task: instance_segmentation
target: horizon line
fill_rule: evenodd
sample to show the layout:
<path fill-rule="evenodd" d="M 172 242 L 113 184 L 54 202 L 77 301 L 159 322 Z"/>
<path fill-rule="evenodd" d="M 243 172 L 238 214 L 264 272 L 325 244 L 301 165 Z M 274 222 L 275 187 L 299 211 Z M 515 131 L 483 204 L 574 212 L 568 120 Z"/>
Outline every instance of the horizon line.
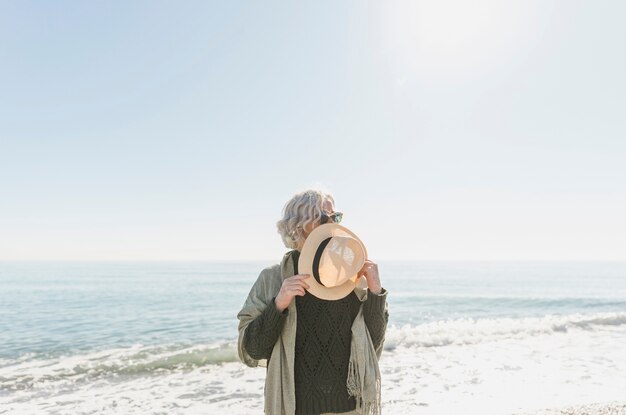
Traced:
<path fill-rule="evenodd" d="M 276 259 L 0 259 L 0 263 L 7 262 L 90 262 L 95 263 L 130 262 L 153 263 L 161 262 L 174 263 L 193 262 L 216 263 L 267 262 L 276 262 Z M 457 258 L 443 259 L 410 259 L 390 258 L 386 259 L 377 259 L 378 262 L 626 262 L 626 259 L 557 259 L 540 259 L 536 258 L 514 259 L 494 259 L 484 258 L 462 259 Z"/>

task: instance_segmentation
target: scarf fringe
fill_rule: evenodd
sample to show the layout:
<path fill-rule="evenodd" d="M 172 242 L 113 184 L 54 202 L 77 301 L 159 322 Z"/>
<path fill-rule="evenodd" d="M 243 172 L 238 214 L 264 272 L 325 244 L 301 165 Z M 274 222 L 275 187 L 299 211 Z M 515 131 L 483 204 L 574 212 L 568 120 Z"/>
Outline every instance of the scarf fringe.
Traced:
<path fill-rule="evenodd" d="M 376 395 L 373 400 L 371 400 L 364 402 L 362 389 L 357 365 L 352 361 L 349 362 L 348 372 L 347 385 L 348 394 L 356 399 L 356 410 L 363 415 L 381 415 L 381 383 L 379 379 L 376 380 Z"/>
<path fill-rule="evenodd" d="M 347 385 L 347 389 L 350 396 L 354 397 L 359 398 L 361 394 L 361 390 L 360 379 L 358 375 L 358 369 L 352 360 L 349 363 L 348 372 Z"/>
<path fill-rule="evenodd" d="M 380 403 L 373 402 L 371 403 L 367 403 L 363 406 L 362 410 L 362 414 L 365 415 L 380 415 L 381 411 L 381 407 Z"/>

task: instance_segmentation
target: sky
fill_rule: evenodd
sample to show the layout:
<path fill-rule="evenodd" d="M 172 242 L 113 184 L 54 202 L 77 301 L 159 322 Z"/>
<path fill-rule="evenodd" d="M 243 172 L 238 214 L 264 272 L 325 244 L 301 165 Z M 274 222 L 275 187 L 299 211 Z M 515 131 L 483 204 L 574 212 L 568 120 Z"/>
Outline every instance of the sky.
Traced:
<path fill-rule="evenodd" d="M 275 227 L 285 203 L 297 192 L 314 187 L 331 192 L 347 226 L 363 240 L 372 260 L 626 260 L 626 25 L 626 3 L 619 1 L 319 1 L 310 2 L 124 1 L 94 2 L 0 1 L 0 260 L 258 260 L 278 262 L 286 250 Z"/>

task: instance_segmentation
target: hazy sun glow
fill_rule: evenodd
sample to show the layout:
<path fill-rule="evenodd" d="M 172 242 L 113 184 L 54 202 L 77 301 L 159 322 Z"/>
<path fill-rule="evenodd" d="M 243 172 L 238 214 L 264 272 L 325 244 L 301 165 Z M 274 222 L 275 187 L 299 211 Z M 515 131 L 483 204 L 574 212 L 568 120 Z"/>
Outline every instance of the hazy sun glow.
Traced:
<path fill-rule="evenodd" d="M 382 37 L 384 45 L 391 51 L 393 61 L 406 76 L 418 75 L 431 82 L 439 78 L 457 77 L 459 81 L 473 76 L 475 71 L 496 70 L 499 64 L 512 56 L 522 54 L 524 49 L 529 48 L 529 38 L 541 35 L 535 31 L 538 22 L 533 12 L 531 3 L 524 5 L 519 2 L 485 1 L 472 2 L 454 1 L 418 1 L 403 0 L 386 2 L 382 8 Z"/>

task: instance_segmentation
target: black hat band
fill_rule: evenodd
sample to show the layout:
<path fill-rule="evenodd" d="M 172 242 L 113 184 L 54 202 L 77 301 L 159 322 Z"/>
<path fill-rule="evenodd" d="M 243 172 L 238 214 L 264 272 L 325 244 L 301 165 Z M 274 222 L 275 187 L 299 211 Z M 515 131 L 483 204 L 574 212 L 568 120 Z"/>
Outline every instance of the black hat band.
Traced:
<path fill-rule="evenodd" d="M 319 274 L 319 265 L 323 251 L 332 238 L 333 237 L 329 237 L 321 242 L 318 247 L 313 260 L 312 269 L 313 275 L 316 281 L 321 285 L 326 286 L 321 281 Z"/>

